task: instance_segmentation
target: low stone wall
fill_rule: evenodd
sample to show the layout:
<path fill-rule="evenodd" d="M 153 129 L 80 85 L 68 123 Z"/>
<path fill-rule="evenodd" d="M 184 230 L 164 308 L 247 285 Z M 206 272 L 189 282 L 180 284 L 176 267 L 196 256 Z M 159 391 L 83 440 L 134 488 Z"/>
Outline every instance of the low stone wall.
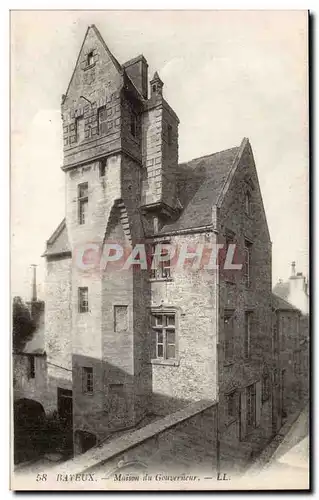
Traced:
<path fill-rule="evenodd" d="M 126 433 L 115 439 L 92 449 L 81 455 L 56 467 L 56 471 L 52 468 L 50 473 L 67 474 L 79 474 L 90 471 L 109 477 L 122 472 L 126 474 L 138 470 L 152 474 L 161 473 L 176 474 L 180 473 L 203 474 L 212 474 L 217 469 L 217 406 L 215 402 L 202 400 L 191 404 L 184 408 L 159 420 L 153 422 L 140 429 Z"/>

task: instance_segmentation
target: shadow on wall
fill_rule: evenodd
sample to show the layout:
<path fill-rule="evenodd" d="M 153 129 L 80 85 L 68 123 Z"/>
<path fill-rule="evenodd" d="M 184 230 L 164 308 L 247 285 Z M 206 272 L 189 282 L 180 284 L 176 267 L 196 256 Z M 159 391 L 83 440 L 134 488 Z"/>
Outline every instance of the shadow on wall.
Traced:
<path fill-rule="evenodd" d="M 14 409 L 13 413 L 14 417 L 14 463 L 17 464 L 21 462 L 34 459 L 42 455 L 44 450 L 43 435 L 45 427 L 45 414 L 43 406 L 36 401 L 25 398 L 21 398 L 14 402 Z"/>
<path fill-rule="evenodd" d="M 91 357 L 79 355 L 73 355 L 73 416 L 74 446 L 75 454 L 83 453 L 96 444 L 103 442 L 125 431 L 140 427 L 189 405 L 192 401 L 170 397 L 159 394 L 152 394 L 149 380 L 143 380 L 143 370 L 135 375 L 110 363 Z M 144 374 L 148 375 L 146 369 Z"/>

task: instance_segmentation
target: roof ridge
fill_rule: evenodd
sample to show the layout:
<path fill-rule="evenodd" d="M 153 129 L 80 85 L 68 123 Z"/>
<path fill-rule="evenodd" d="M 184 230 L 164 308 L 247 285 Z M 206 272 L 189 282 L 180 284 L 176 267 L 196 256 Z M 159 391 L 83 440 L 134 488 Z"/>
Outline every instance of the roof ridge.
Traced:
<path fill-rule="evenodd" d="M 212 153 L 198 157 L 179 163 L 179 167 L 181 165 L 186 165 L 191 162 L 194 161 L 206 158 L 213 156 L 217 154 L 224 153 L 235 149 L 239 149 L 240 146 L 233 146 L 233 147 L 218 151 L 214 153 Z"/>
<path fill-rule="evenodd" d="M 296 309 L 294 310 L 298 311 L 300 310 L 288 301 L 277 294 L 273 291 L 272 290 L 272 295 L 274 295 L 276 299 L 278 299 L 283 302 L 288 306 L 289 306 L 290 309 Z"/>

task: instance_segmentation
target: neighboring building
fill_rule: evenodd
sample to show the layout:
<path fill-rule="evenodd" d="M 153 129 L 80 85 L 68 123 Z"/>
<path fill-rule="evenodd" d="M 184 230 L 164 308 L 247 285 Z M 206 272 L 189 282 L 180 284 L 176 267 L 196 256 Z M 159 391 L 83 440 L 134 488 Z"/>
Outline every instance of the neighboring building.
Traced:
<path fill-rule="evenodd" d="M 42 399 L 46 397 L 46 358 L 44 350 L 44 301 L 38 301 L 32 304 L 32 308 L 37 310 L 38 315 L 36 321 L 36 327 L 33 336 L 19 353 L 15 352 L 13 355 L 13 379 L 14 399 L 26 398 L 39 401 L 45 407 L 45 403 Z"/>
<path fill-rule="evenodd" d="M 51 409 L 57 408 L 60 414 L 73 411 L 74 450 L 78 453 L 107 438 L 112 432 L 136 426 L 149 414 L 166 415 L 199 400 L 218 401 L 218 424 L 221 456 L 236 467 L 256 453 L 269 441 L 277 422 L 272 410 L 272 373 L 273 367 L 272 334 L 271 243 L 252 150 L 247 138 L 238 146 L 178 165 L 178 117 L 163 97 L 163 83 L 156 72 L 150 83 L 150 96 L 148 90 L 148 64 L 142 55 L 120 66 L 93 24 L 88 29 L 68 89 L 62 99 L 64 154 L 63 168 L 66 185 L 66 216 L 48 241 L 45 254 L 47 268 L 45 321 L 46 325 L 45 343 L 48 365 L 48 387 L 52 396 Z M 241 271 L 209 270 L 175 266 L 173 260 L 151 271 L 133 267 L 119 272 L 116 268 L 83 270 L 79 264 L 82 248 L 94 244 L 103 251 L 109 242 L 120 244 L 128 250 L 138 243 L 169 243 L 181 249 L 184 243 L 195 249 L 196 245 L 235 244 L 238 260 L 244 264 Z"/>
<path fill-rule="evenodd" d="M 45 329 L 44 325 L 45 317 L 45 303 L 37 298 L 36 285 L 36 270 L 34 266 L 33 271 L 33 277 L 31 287 L 32 289 L 31 300 L 25 304 L 29 310 L 29 322 L 33 321 L 34 329 L 32 337 L 28 339 L 20 350 L 13 353 L 13 364 L 12 368 L 13 378 L 13 396 L 15 401 L 20 399 L 27 400 L 35 400 L 41 403 L 45 410 L 49 409 L 46 404 L 47 396 L 46 363 L 46 357 L 44 349 L 44 343 Z"/>
<path fill-rule="evenodd" d="M 293 306 L 283 299 L 273 294 L 273 355 L 274 359 L 273 370 L 273 412 L 275 416 L 274 423 L 274 432 L 278 431 L 289 414 L 300 408 L 301 403 L 304 398 L 303 393 L 303 350 L 302 339 L 300 333 L 300 322 L 301 312 Z"/>
<path fill-rule="evenodd" d="M 281 280 L 276 284 L 273 290 L 274 293 L 294 306 L 301 311 L 303 315 L 309 315 L 309 284 L 307 279 L 302 272 L 296 272 L 296 263 L 293 261 L 291 265 L 291 275 L 288 281 L 284 282 Z"/>
<path fill-rule="evenodd" d="M 291 270 L 291 275 L 287 282 L 279 281 L 273 289 L 276 307 L 278 309 L 277 316 L 278 325 L 281 325 L 281 329 L 286 331 L 285 335 L 282 331 L 281 335 L 288 336 L 288 340 L 285 344 L 285 353 L 284 358 L 287 357 L 287 349 L 289 350 L 292 357 L 289 362 L 290 366 L 284 367 L 285 362 L 283 358 L 281 369 L 286 371 L 287 389 L 285 398 L 289 398 L 286 407 L 290 411 L 295 405 L 297 398 L 297 403 L 306 400 L 309 396 L 309 289 L 309 284 L 307 279 L 302 272 L 296 272 L 296 263 L 292 261 Z M 292 366 L 296 366 L 295 376 L 298 380 L 298 390 L 294 389 L 291 384 L 295 377 L 290 373 Z M 292 314 L 290 319 L 297 318 L 297 309 L 299 313 L 297 324 L 299 328 L 293 328 L 293 323 L 290 323 L 289 314 L 289 309 Z M 279 317 L 282 316 L 282 321 Z"/>

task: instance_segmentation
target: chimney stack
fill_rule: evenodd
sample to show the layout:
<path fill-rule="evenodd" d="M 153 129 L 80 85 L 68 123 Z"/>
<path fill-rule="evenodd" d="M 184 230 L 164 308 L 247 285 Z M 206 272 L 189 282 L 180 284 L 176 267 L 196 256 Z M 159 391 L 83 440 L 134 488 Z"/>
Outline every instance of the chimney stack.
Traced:
<path fill-rule="evenodd" d="M 36 302 L 37 300 L 37 293 L 36 276 L 36 268 L 37 266 L 33 264 L 31 266 L 33 270 L 32 283 L 31 301 L 32 302 Z"/>
<path fill-rule="evenodd" d="M 294 276 L 295 276 L 295 274 L 296 264 L 294 260 L 291 265 L 291 275 Z"/>

